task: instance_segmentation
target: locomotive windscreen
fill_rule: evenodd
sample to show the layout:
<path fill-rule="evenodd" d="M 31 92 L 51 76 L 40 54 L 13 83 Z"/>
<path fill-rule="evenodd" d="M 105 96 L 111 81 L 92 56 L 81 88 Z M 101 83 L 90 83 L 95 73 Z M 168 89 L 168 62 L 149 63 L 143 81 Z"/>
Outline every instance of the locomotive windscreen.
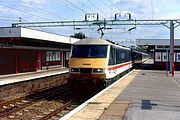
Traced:
<path fill-rule="evenodd" d="M 72 56 L 71 57 L 87 58 L 106 58 L 107 56 L 107 45 L 74 45 L 73 48 L 72 52 Z"/>

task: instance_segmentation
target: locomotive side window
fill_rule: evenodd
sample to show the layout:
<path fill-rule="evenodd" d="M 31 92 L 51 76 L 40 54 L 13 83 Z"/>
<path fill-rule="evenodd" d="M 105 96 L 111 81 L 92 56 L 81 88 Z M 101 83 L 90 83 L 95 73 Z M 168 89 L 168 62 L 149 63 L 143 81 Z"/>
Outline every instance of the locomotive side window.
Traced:
<path fill-rule="evenodd" d="M 116 49 L 116 64 L 120 64 L 122 62 L 120 61 L 121 55 L 120 57 L 121 53 L 120 55 L 120 49 Z"/>
<path fill-rule="evenodd" d="M 114 61 L 114 49 L 111 45 L 110 50 L 109 61 L 108 65 L 114 65 L 115 64 Z"/>

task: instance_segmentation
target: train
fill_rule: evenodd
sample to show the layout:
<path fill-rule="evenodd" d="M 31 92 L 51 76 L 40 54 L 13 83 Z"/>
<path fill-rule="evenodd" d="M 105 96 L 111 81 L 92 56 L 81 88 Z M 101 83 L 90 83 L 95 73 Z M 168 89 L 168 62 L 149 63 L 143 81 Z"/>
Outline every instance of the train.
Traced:
<path fill-rule="evenodd" d="M 140 64 L 145 61 L 149 58 L 150 58 L 150 55 L 145 52 L 143 52 L 139 50 L 131 49 L 131 59 L 133 63 L 133 66 L 136 67 Z"/>
<path fill-rule="evenodd" d="M 68 86 L 72 88 L 76 86 L 77 84 L 82 83 L 92 83 L 96 85 L 107 86 L 114 82 L 126 72 L 130 70 L 133 66 L 133 64 L 137 64 L 142 63 L 146 55 L 139 52 L 126 47 L 114 44 L 108 41 L 102 39 L 92 38 L 85 38 L 81 40 L 80 40 L 73 44 L 71 51 L 71 55 L 69 61 L 69 77 L 67 81 Z"/>

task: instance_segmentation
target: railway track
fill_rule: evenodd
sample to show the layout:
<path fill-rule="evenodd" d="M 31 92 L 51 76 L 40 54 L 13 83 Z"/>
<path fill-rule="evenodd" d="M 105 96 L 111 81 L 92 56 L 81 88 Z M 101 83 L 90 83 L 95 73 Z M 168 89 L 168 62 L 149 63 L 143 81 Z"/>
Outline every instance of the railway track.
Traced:
<path fill-rule="evenodd" d="M 64 87 L 58 88 L 53 89 L 51 90 L 25 97 L 14 100 L 0 104 L 0 117 L 2 120 L 11 119 L 35 119 L 40 118 L 46 116 L 48 116 L 48 114 L 56 110 L 56 109 L 63 108 L 64 105 L 69 105 L 66 103 L 70 103 L 71 102 L 67 102 L 67 99 L 71 99 L 70 97 L 68 98 L 67 96 L 71 96 L 71 90 L 65 86 Z M 64 99 L 64 98 L 66 98 L 66 102 Z"/>
<path fill-rule="evenodd" d="M 11 119 L 20 120 L 27 120 L 32 119 L 30 120 L 35 120 L 39 119 L 40 120 L 44 120 L 48 119 L 57 120 L 75 108 L 84 101 L 86 100 L 94 94 L 85 94 L 88 93 L 83 91 L 91 91 L 93 90 L 87 90 L 87 87 L 83 88 L 84 90 L 81 88 L 78 90 L 74 92 L 73 92 L 68 88 L 65 86 L 62 87 L 56 88 L 42 92 L 38 93 L 25 97 L 14 100 L 0 104 L 0 116 L 1 120 L 7 120 Z"/>

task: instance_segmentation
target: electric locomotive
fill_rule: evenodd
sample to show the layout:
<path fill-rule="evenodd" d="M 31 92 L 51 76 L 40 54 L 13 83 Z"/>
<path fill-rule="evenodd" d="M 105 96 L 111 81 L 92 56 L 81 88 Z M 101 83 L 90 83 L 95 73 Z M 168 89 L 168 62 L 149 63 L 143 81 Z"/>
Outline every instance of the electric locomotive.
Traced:
<path fill-rule="evenodd" d="M 71 87 L 79 83 L 85 82 L 97 84 L 102 84 L 100 85 L 106 86 L 110 84 L 116 80 L 123 72 L 127 71 L 132 68 L 131 51 L 131 49 L 117 45 L 114 44 L 105 40 L 101 39 L 85 38 L 73 44 L 71 51 L 71 56 L 69 62 L 69 77 L 67 83 L 70 87 Z"/>

